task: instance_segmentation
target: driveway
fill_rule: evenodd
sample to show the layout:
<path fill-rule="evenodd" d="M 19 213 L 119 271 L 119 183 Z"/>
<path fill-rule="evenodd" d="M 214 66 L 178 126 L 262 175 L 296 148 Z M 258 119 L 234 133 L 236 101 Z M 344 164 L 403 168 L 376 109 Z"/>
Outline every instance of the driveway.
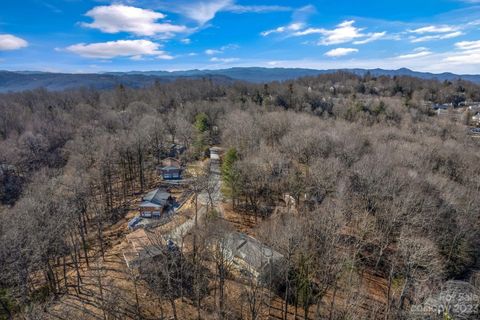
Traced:
<path fill-rule="evenodd" d="M 222 200 L 221 187 L 221 180 L 220 161 L 210 160 L 210 164 L 209 183 L 212 189 L 211 195 L 214 207 L 219 208 L 219 205 Z M 181 241 L 186 234 L 194 227 L 195 223 L 195 219 L 193 218 L 188 220 L 174 229 L 169 234 L 166 238 L 171 240 L 178 246 L 180 245 Z M 198 199 L 200 205 L 198 210 L 198 214 L 197 218 L 200 221 L 205 218 L 207 212 L 206 208 L 209 203 L 209 197 L 208 192 L 204 191 L 199 194 Z"/>

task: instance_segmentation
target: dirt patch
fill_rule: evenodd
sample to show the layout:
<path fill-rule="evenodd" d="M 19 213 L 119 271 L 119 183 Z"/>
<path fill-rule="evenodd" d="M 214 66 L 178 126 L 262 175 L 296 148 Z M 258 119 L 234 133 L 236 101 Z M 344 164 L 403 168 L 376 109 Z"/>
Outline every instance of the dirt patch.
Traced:
<path fill-rule="evenodd" d="M 226 204 L 222 204 L 223 214 L 224 219 L 230 223 L 237 231 L 253 236 L 255 235 L 255 228 L 259 225 L 262 220 L 259 218 L 256 219 L 255 217 L 249 214 L 240 213 L 236 211 L 232 208 L 231 204 Z"/>

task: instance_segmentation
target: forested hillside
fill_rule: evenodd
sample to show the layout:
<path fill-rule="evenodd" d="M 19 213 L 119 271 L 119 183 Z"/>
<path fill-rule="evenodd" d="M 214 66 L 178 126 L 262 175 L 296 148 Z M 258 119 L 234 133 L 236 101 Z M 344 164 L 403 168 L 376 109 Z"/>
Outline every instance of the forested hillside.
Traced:
<path fill-rule="evenodd" d="M 255 84 L 243 82 L 222 83 L 214 80 L 180 80 L 138 88 L 119 86 L 112 90 L 81 89 L 56 92 L 40 90 L 0 94 L 0 319 L 339 319 L 409 319 L 413 305 L 418 305 L 449 280 L 460 280 L 479 287 L 480 205 L 480 141 L 469 133 L 471 110 L 458 111 L 464 102 L 480 101 L 480 86 L 466 81 L 444 82 L 407 77 L 362 76 L 341 72 L 290 81 Z M 222 168 L 222 208 L 207 205 L 205 219 L 197 224 L 197 198 L 204 192 L 211 196 L 208 172 L 188 176 L 196 224 L 174 254 L 168 250 L 135 273 L 124 275 L 125 285 L 106 279 L 112 257 L 122 258 L 122 254 L 111 250 L 126 237 L 125 219 L 135 200 L 158 185 L 156 168 L 173 142 L 186 148 L 180 159 L 188 165 L 202 163 L 212 145 L 224 149 Z M 234 272 L 219 245 L 232 230 L 247 233 L 283 257 L 266 281 Z M 449 104 L 457 116 L 439 117 L 432 108 L 432 104 Z"/>

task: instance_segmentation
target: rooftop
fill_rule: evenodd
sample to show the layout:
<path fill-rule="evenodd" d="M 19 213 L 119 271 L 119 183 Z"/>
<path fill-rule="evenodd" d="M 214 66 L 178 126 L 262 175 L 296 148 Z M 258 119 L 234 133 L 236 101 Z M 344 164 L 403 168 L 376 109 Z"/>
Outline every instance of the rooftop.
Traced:
<path fill-rule="evenodd" d="M 225 245 L 231 255 L 231 258 L 241 259 L 256 271 L 260 271 L 271 262 L 284 258 L 281 254 L 254 238 L 242 233 L 235 232 L 228 235 L 226 240 Z"/>
<path fill-rule="evenodd" d="M 128 267 L 132 267 L 135 266 L 142 261 L 149 258 L 152 258 L 161 254 L 162 253 L 161 246 L 165 241 L 161 235 L 154 232 L 143 229 L 137 229 L 137 230 L 127 235 L 127 240 L 130 245 L 129 250 L 123 252 L 123 255 Z"/>
<path fill-rule="evenodd" d="M 142 207 L 154 205 L 159 206 L 163 206 L 167 204 L 168 200 L 171 196 L 170 193 L 163 189 L 158 188 L 148 193 L 142 198 L 142 202 L 139 207 Z"/>
<path fill-rule="evenodd" d="M 180 170 L 180 168 L 179 167 L 171 166 L 164 166 L 166 167 L 161 167 L 160 169 L 165 171 L 170 170 Z"/>

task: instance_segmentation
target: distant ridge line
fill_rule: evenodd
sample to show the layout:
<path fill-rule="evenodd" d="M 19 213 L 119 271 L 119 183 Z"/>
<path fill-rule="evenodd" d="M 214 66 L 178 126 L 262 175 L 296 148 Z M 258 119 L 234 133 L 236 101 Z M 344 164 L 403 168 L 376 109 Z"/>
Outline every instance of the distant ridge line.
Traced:
<path fill-rule="evenodd" d="M 341 71 L 363 76 L 369 73 L 373 76 L 409 76 L 427 80 L 452 81 L 460 79 L 480 84 L 480 75 L 460 75 L 447 72 L 438 74 L 426 72 L 419 72 L 404 68 L 396 70 L 376 69 L 330 69 L 322 70 L 303 68 L 274 68 L 252 67 L 236 67 L 225 69 L 211 70 L 207 69 L 203 70 L 198 69 L 181 71 L 141 71 L 119 72 L 89 73 L 55 73 L 31 71 L 0 71 L 0 92 L 12 92 L 42 88 L 52 91 L 56 91 L 81 87 L 92 87 L 98 89 L 110 89 L 120 84 L 133 87 L 144 87 L 152 84 L 156 81 L 169 82 L 179 79 L 193 79 L 210 78 L 216 81 L 226 83 L 234 81 L 245 81 L 255 83 L 292 80 L 304 77 L 335 73 Z"/>

